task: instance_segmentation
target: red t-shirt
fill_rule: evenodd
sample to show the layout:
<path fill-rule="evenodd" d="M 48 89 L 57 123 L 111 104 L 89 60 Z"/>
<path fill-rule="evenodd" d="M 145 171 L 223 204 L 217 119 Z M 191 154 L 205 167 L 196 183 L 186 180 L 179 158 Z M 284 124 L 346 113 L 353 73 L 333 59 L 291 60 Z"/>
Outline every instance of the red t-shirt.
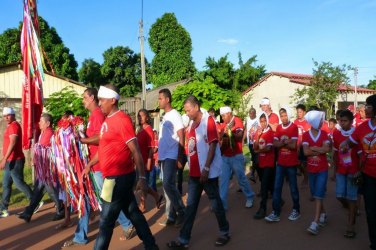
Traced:
<path fill-rule="evenodd" d="M 131 118 L 126 114 L 120 110 L 107 117 L 102 125 L 100 135 L 100 140 L 98 150 L 99 162 L 103 177 L 112 176 L 118 176 L 130 173 L 134 171 L 134 165 L 132 159 L 132 154 L 126 143 L 136 139 L 136 138 Z"/>
<path fill-rule="evenodd" d="M 368 122 L 364 122 L 357 127 L 354 132 L 350 137 L 350 139 L 353 143 L 357 144 L 362 151 L 363 152 L 363 156 L 361 160 L 365 163 L 364 165 L 363 172 L 372 177 L 376 179 L 376 145 L 375 141 L 376 137 L 376 126 L 373 128 L 370 119 Z"/>
<path fill-rule="evenodd" d="M 270 151 L 266 152 L 262 152 L 258 153 L 259 161 L 259 166 L 262 168 L 270 167 L 274 167 L 275 163 L 275 150 L 272 148 Z M 274 133 L 270 127 L 267 128 L 267 129 L 263 131 L 259 138 L 256 138 L 257 141 L 258 139 L 259 149 L 262 149 L 268 146 L 272 146 L 273 145 Z"/>
<path fill-rule="evenodd" d="M 99 107 L 96 107 L 90 115 L 88 121 L 88 123 L 86 131 L 86 135 L 89 137 L 100 134 L 101 127 L 105 119 L 104 115 Z M 98 150 L 98 146 L 94 145 L 88 145 L 89 151 L 89 158 L 93 158 Z M 98 163 L 93 166 L 93 171 L 100 171 L 100 167 Z"/>
<path fill-rule="evenodd" d="M 201 175 L 201 171 L 199 163 L 198 155 L 197 150 L 197 144 L 196 129 L 199 125 L 198 123 L 195 127 L 191 127 L 187 132 L 188 146 L 188 152 L 187 156 L 189 157 L 189 175 L 193 177 L 200 177 Z M 218 141 L 218 137 L 216 125 L 215 120 L 211 117 L 208 118 L 207 127 L 207 143 L 209 144 L 215 141 Z M 205 161 L 204 163 L 201 164 L 205 164 Z"/>
<path fill-rule="evenodd" d="M 343 153 L 339 151 L 341 143 L 345 141 L 349 138 L 351 132 L 350 130 L 347 134 L 341 129 L 335 129 L 333 133 L 333 146 L 336 162 L 335 161 L 336 167 L 336 172 L 340 174 L 354 174 L 358 169 L 358 161 L 357 146 L 351 149 L 347 152 Z M 354 128 L 352 128 L 352 131 L 354 131 Z"/>
<path fill-rule="evenodd" d="M 7 160 L 8 161 L 16 160 L 25 158 L 22 149 L 22 130 L 20 124 L 16 121 L 14 121 L 9 124 L 7 124 L 7 126 L 4 132 L 3 141 L 3 155 L 4 157 L 8 149 L 10 142 L 10 137 L 11 135 L 15 135 L 17 136 L 16 143 L 13 149 L 13 150 Z"/>
<path fill-rule="evenodd" d="M 329 127 L 329 125 L 327 121 L 323 121 L 323 123 L 321 129 L 321 130 L 325 131 L 328 135 L 329 133 L 330 135 L 331 131 Z"/>
<path fill-rule="evenodd" d="M 279 154 L 278 159 L 278 164 L 285 167 L 297 166 L 299 163 L 298 158 L 297 147 L 293 150 L 286 147 L 282 147 L 278 150 Z M 286 127 L 281 124 L 277 126 L 276 132 L 274 135 L 274 139 L 280 141 L 292 139 L 298 140 L 298 128 L 294 123 L 290 122 Z"/>
<path fill-rule="evenodd" d="M 147 170 L 146 167 L 147 161 L 149 154 L 150 148 L 154 148 L 154 134 L 151 126 L 149 125 L 145 128 L 140 130 L 137 134 L 137 139 L 145 167 L 145 171 Z"/>
<path fill-rule="evenodd" d="M 232 138 L 232 142 L 230 142 L 230 139 L 231 138 L 227 137 L 222 140 L 222 145 L 221 149 L 222 151 L 222 155 L 226 156 L 227 157 L 231 157 L 242 153 L 242 139 L 241 139 L 237 141 L 233 136 Z M 239 131 L 243 131 L 244 127 L 243 123 L 241 119 L 235 116 L 233 116 L 234 120 L 234 124 L 231 129 L 232 133 L 233 134 Z M 226 124 L 223 124 L 223 129 L 225 128 Z"/>
<path fill-rule="evenodd" d="M 326 154 L 321 154 L 317 156 L 307 156 L 307 171 L 310 173 L 317 173 L 325 171 L 329 170 L 328 169 L 328 164 Z M 330 144 L 329 138 L 327 133 L 323 130 L 319 130 L 319 132 L 316 138 L 313 138 L 311 134 L 311 129 L 303 134 L 302 144 L 307 146 L 310 147 L 315 146 L 322 147 L 325 143 Z"/>
<path fill-rule="evenodd" d="M 356 128 L 357 127 L 361 124 L 366 121 L 368 121 L 367 117 L 366 119 L 361 119 L 360 116 L 360 114 L 358 118 L 357 116 L 354 120 Z"/>
<path fill-rule="evenodd" d="M 299 135 L 298 140 L 298 144 L 300 147 L 302 140 L 302 136 L 304 132 L 308 131 L 311 127 L 308 122 L 304 119 L 300 120 L 299 119 L 295 119 L 294 124 L 297 125 L 298 129 L 298 133 Z"/>
<path fill-rule="evenodd" d="M 46 128 L 46 130 L 41 132 L 38 143 L 41 145 L 46 147 L 51 146 L 51 142 L 50 140 L 54 133 L 53 129 L 51 127 L 47 127 L 49 128 Z"/>
<path fill-rule="evenodd" d="M 273 113 L 272 113 L 268 116 L 268 120 L 269 124 L 279 124 L 279 118 L 277 114 Z"/>

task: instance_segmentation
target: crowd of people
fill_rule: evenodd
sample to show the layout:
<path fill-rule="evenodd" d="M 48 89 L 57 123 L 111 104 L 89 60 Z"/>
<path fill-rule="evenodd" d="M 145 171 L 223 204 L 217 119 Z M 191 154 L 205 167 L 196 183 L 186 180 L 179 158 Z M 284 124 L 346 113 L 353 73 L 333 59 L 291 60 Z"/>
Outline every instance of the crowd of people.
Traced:
<path fill-rule="evenodd" d="M 371 250 L 376 248 L 376 144 L 376 95 L 368 96 L 365 105 L 360 105 L 356 112 L 353 106 L 336 112 L 336 118 L 326 121 L 324 112 L 315 107 L 306 108 L 302 103 L 295 107 L 296 120 L 292 120 L 294 111 L 288 106 L 281 107 L 277 113 L 273 113 L 268 97 L 261 100 L 259 113 L 252 107 L 244 122 L 228 106 L 220 107 L 218 116 L 213 108 L 205 111 L 195 96 L 188 96 L 184 101 L 184 116 L 172 107 L 172 95 L 168 89 L 160 89 L 158 98 L 159 108 L 164 111 L 158 131 L 152 128 L 150 113 L 144 108 L 137 112 L 138 128 L 137 133 L 131 117 L 119 109 L 119 89 L 110 83 L 97 89 L 88 87 L 83 94 L 83 105 L 90 113 L 86 129 L 82 129 L 81 120 L 68 110 L 59 122 L 58 130 L 54 132 L 52 115 L 43 113 L 39 122 L 41 133 L 33 148 L 33 161 L 35 180 L 33 191 L 24 181 L 23 170 L 25 162 L 21 144 L 22 132 L 13 109 L 8 107 L 3 109 L 3 116 L 8 125 L 4 134 L 3 156 L 0 162 L 0 169 L 4 170 L 2 200 L 0 204 L 0 217 L 8 217 L 12 182 L 31 202 L 18 217 L 28 223 L 41 204 L 44 193 L 47 192 L 55 204 L 56 212 L 52 220 L 64 220 L 56 229 L 71 226 L 70 212 L 78 213 L 79 218 L 73 238 L 65 242 L 62 247 L 66 248 L 88 244 L 89 220 L 100 210 L 99 230 L 94 249 L 108 249 L 117 220 L 124 232 L 119 240 L 129 240 L 137 234 L 146 249 L 159 249 L 143 214 L 146 210 L 145 201 L 149 193 L 155 203 L 155 207 L 159 210 L 165 201 L 165 218 L 158 224 L 180 228 L 177 238 L 167 243 L 167 247 L 173 249 L 185 249 L 189 247 L 191 234 L 203 190 L 210 200 L 210 210 L 218 221 L 218 236 L 214 244 L 221 247 L 230 241 L 230 223 L 226 215 L 231 206 L 228 202 L 230 180 L 235 176 L 241 192 L 244 196 L 245 208 L 253 208 L 256 195 L 260 196 L 260 202 L 253 218 L 271 223 L 280 221 L 281 209 L 285 203 L 282 194 L 283 183 L 288 183 L 293 204 L 287 220 L 294 221 L 301 217 L 299 188 L 297 176 L 303 175 L 302 185 L 308 185 L 315 210 L 307 230 L 310 234 L 317 235 L 325 226 L 329 219 L 324 206 L 328 178 L 336 180 L 336 198 L 348 211 L 348 217 L 344 225 L 344 238 L 356 238 L 355 223 L 360 199 L 364 197 Z M 186 164 L 189 168 L 189 176 L 186 202 L 182 198 L 183 170 Z M 249 180 L 246 174 L 243 146 L 246 141 L 251 156 Z M 158 193 L 156 182 L 159 175 L 162 181 L 163 194 Z M 260 192 L 254 192 L 250 183 L 260 182 Z M 271 209 L 267 207 L 269 195 L 272 199 Z M 329 167 L 334 167 L 333 175 L 329 176 Z M 73 135 L 68 141 L 65 136 L 68 132 Z M 59 158 L 59 153 L 66 155 Z M 136 193 L 140 194 L 137 202 Z"/>

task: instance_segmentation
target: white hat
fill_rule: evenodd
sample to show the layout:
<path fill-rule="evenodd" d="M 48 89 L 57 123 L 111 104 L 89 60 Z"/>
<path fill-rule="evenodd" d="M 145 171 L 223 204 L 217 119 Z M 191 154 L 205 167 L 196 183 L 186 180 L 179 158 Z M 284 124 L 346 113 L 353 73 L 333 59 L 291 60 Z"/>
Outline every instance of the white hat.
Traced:
<path fill-rule="evenodd" d="M 231 108 L 227 106 L 223 107 L 221 107 L 220 110 L 220 115 L 221 115 L 232 112 Z"/>
<path fill-rule="evenodd" d="M 4 107 L 3 110 L 3 116 L 8 115 L 15 115 L 15 112 L 13 108 L 9 107 Z"/>
<path fill-rule="evenodd" d="M 270 105 L 270 100 L 268 98 L 265 98 L 261 99 L 261 100 L 260 104 L 263 105 Z"/>

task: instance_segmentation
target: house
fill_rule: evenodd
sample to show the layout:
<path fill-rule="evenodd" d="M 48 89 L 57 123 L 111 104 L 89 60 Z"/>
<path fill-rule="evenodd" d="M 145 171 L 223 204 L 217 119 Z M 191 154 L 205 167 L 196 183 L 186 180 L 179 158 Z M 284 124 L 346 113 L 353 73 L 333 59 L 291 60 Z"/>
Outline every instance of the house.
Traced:
<path fill-rule="evenodd" d="M 310 82 L 313 77 L 312 75 L 281 72 L 270 72 L 263 77 L 257 82 L 244 91 L 242 95 L 244 99 L 248 98 L 250 95 L 250 100 L 247 106 L 248 109 L 253 107 L 259 110 L 260 101 L 263 97 L 267 97 L 270 99 L 272 110 L 277 113 L 281 107 L 286 106 L 295 107 L 298 103 L 293 103 L 293 99 L 292 97 L 297 89 L 301 89 L 306 86 L 309 86 Z M 339 94 L 335 102 L 335 110 L 348 108 L 347 107 L 355 102 L 355 87 L 351 86 L 341 85 L 338 89 Z M 365 101 L 368 96 L 376 93 L 376 91 L 363 88 L 357 88 L 357 103 L 365 103 Z"/>
<path fill-rule="evenodd" d="M 0 111 L 2 112 L 3 107 L 9 106 L 14 108 L 16 112 L 16 118 L 20 123 L 22 120 L 21 114 L 22 110 L 22 85 L 24 77 L 24 74 L 22 70 L 22 66 L 20 62 L 19 62 L 9 64 L 0 66 Z M 58 76 L 55 76 L 48 72 L 45 72 L 45 80 L 43 86 L 43 91 L 44 99 L 48 99 L 51 94 L 59 91 L 65 87 L 70 86 L 79 94 L 81 95 L 87 87 L 83 84 L 70 79 Z M 0 148 L 2 148 L 3 139 L 3 134 L 6 124 L 1 118 L 0 125 Z"/>

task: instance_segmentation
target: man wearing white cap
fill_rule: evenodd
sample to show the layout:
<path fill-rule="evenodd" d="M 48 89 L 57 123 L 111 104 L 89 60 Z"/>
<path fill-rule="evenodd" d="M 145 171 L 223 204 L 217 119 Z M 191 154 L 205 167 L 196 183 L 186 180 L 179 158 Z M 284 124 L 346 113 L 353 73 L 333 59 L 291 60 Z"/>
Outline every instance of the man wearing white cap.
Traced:
<path fill-rule="evenodd" d="M 220 195 L 225 209 L 228 209 L 227 199 L 230 177 L 233 172 L 237 177 L 238 183 L 247 199 L 245 207 L 249 208 L 253 206 L 253 201 L 254 193 L 245 175 L 244 164 L 244 157 L 242 151 L 242 143 L 244 128 L 243 124 L 241 119 L 233 115 L 231 108 L 226 106 L 220 108 L 220 114 L 224 122 L 223 126 L 223 130 L 221 132 L 221 139 L 222 143 L 221 147 L 223 163 L 222 164 L 222 171 L 220 179 Z"/>
<path fill-rule="evenodd" d="M 270 101 L 267 97 L 263 97 L 265 98 L 261 99 L 260 106 L 261 110 L 267 114 L 268 116 L 269 126 L 272 128 L 273 132 L 276 132 L 276 129 L 279 123 L 279 118 L 277 114 L 273 113 L 271 108 Z"/>
<path fill-rule="evenodd" d="M 137 188 L 146 193 L 147 188 L 144 165 L 134 130 L 132 119 L 118 108 L 119 91 L 112 83 L 105 86 L 101 86 L 98 93 L 99 105 L 106 118 L 101 127 L 98 151 L 85 168 L 83 177 L 87 177 L 91 168 L 99 161 L 100 168 L 104 179 L 103 183 L 101 196 L 102 200 L 102 209 L 99 226 L 99 230 L 94 249 L 108 249 L 111 239 L 116 220 L 121 210 L 129 218 L 134 226 L 139 237 L 143 242 L 146 249 L 158 249 L 149 227 L 145 218 L 139 209 L 133 191 L 133 187 L 136 177 L 135 168 L 135 164 L 138 172 Z"/>
<path fill-rule="evenodd" d="M 12 188 L 11 189 L 13 181 L 17 188 L 25 194 L 30 201 L 32 195 L 32 191 L 30 187 L 25 183 L 23 170 L 24 168 L 25 158 L 22 149 L 22 132 L 20 124 L 16 121 L 15 117 L 15 113 L 13 108 L 5 107 L 3 110 L 3 119 L 7 122 L 7 126 L 4 133 L 3 146 L 2 158 L 0 162 L 0 169 L 4 170 L 3 179 L 3 188 L 2 201 L 0 205 L 0 217 L 5 217 L 9 216 L 8 209 Z"/>

